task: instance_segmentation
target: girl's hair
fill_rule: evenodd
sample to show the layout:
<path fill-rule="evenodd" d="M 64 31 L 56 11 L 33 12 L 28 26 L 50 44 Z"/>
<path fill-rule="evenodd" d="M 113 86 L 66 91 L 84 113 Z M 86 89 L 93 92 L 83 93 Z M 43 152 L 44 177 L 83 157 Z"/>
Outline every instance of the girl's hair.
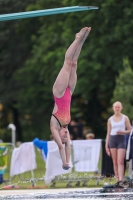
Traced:
<path fill-rule="evenodd" d="M 117 101 L 113 103 L 112 107 L 115 107 L 113 106 L 117 103 L 119 103 L 123 109 L 123 106 L 121 102 L 119 101 Z"/>

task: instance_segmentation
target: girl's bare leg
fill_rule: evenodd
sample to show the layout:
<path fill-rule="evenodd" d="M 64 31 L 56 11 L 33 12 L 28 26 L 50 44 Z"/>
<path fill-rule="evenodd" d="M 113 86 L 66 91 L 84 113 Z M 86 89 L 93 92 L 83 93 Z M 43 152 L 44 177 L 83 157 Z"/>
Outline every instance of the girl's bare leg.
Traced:
<path fill-rule="evenodd" d="M 113 149 L 110 149 L 113 162 L 113 165 L 115 176 L 118 182 L 119 179 L 118 174 L 118 170 L 117 157 L 117 149 L 115 148 L 111 148 Z"/>
<path fill-rule="evenodd" d="M 124 174 L 124 162 L 126 150 L 124 149 L 118 149 L 117 152 L 118 156 L 117 157 L 118 167 L 118 171 L 119 181 L 123 180 Z"/>
<path fill-rule="evenodd" d="M 73 76 L 73 72 L 72 67 L 74 67 L 76 73 L 77 64 L 77 60 L 79 56 L 80 52 L 84 42 L 90 31 L 90 28 L 87 27 L 82 29 L 81 30 L 77 35 L 76 33 L 76 37 L 73 43 L 71 44 L 66 53 L 65 56 L 64 64 L 61 70 L 58 75 L 53 87 L 53 92 L 55 96 L 60 97 L 62 96 L 68 84 L 71 89 L 71 84 L 72 86 L 76 84 L 76 74 L 70 79 L 73 79 L 72 84 L 71 81 L 69 82 L 71 71 L 72 69 L 72 74 Z"/>

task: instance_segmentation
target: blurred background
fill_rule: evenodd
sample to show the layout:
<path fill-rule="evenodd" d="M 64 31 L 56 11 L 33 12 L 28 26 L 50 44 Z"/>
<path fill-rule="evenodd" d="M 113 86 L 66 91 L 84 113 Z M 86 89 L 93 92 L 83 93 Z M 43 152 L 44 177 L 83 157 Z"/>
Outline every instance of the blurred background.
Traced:
<path fill-rule="evenodd" d="M 85 133 L 92 132 L 95 134 L 95 138 L 100 138 L 104 139 L 106 135 L 106 128 L 107 120 L 112 114 L 112 103 L 117 100 L 122 102 L 124 108 L 122 112 L 128 116 L 132 124 L 133 116 L 133 17 L 132 13 L 133 7 L 133 2 L 130 0 L 124 0 L 120 2 L 112 0 L 86 0 L 82 1 L 76 0 L 24 0 L 0 0 L 0 14 L 39 10 L 61 7 L 76 6 L 99 6 L 98 10 L 85 11 L 40 17 L 18 20 L 0 22 L 0 138 L 4 141 L 10 141 L 11 134 L 7 128 L 8 124 L 13 123 L 16 127 L 17 141 L 23 142 L 32 140 L 36 137 L 45 140 L 50 140 L 50 134 L 49 123 L 54 103 L 52 92 L 52 87 L 56 77 L 63 63 L 65 52 L 68 47 L 74 39 L 76 33 L 82 28 L 86 26 L 91 26 L 92 30 L 84 45 L 78 61 L 78 82 L 72 100 L 71 112 L 73 123 L 78 123 Z"/>

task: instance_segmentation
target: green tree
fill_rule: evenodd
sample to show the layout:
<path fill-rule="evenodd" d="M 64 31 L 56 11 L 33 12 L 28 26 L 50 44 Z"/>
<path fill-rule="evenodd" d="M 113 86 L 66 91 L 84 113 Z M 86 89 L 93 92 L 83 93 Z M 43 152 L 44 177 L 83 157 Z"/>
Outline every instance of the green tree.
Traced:
<path fill-rule="evenodd" d="M 55 79 L 62 65 L 65 52 L 70 43 L 73 41 L 75 33 L 85 26 L 92 26 L 92 31 L 84 46 L 79 59 L 78 66 L 78 81 L 72 102 L 72 118 L 79 117 L 86 121 L 87 124 L 91 126 L 97 137 L 104 137 L 106 129 L 106 122 L 109 115 L 108 109 L 110 106 L 116 79 L 120 71 L 123 67 L 123 59 L 126 55 L 132 64 L 131 49 L 132 51 L 132 34 L 130 30 L 132 26 L 131 10 L 133 5 L 130 1 L 123 2 L 120 4 L 114 1 L 109 0 L 105 2 L 99 1 L 89 1 L 90 5 L 95 5 L 99 6 L 99 11 L 89 11 L 50 16 L 43 17 L 39 18 L 41 25 L 39 29 L 39 37 L 33 37 L 35 44 L 33 47 L 31 58 L 27 60 L 26 65 L 18 72 L 20 77 L 23 77 L 25 73 L 27 78 L 25 85 L 19 94 L 20 109 L 26 113 L 28 108 L 29 115 L 31 116 L 31 126 L 34 127 L 35 133 L 39 127 L 42 128 L 39 132 L 45 133 L 40 137 L 46 137 L 45 134 L 49 132 L 48 127 L 53 103 L 51 90 Z M 68 1 L 62 1 L 59 7 L 64 6 L 81 5 L 81 1 L 74 0 L 70 2 Z M 82 5 L 86 5 L 86 2 L 82 2 Z M 20 99 L 24 100 L 22 105 Z M 45 23 L 41 23 L 45 20 Z"/>
<path fill-rule="evenodd" d="M 118 101 L 122 102 L 124 109 L 123 108 L 123 113 L 126 114 L 133 122 L 133 71 L 130 66 L 129 63 L 128 59 L 124 59 L 124 69 L 121 71 L 120 72 L 119 76 L 116 80 L 116 85 L 113 96 L 112 101 L 112 103 L 116 101 Z"/>
<path fill-rule="evenodd" d="M 4 64 L 0 66 L 1 76 L 0 95 L 2 95 L 3 102 L 7 102 L 7 105 L 13 101 L 13 106 L 20 114 L 19 118 L 25 134 L 25 139 L 28 140 L 36 136 L 43 138 L 48 138 L 49 130 L 49 122 L 53 105 L 52 86 L 59 71 L 62 66 L 65 52 L 68 47 L 73 40 L 75 33 L 85 26 L 91 26 L 92 30 L 84 46 L 79 59 L 78 66 L 78 80 L 72 101 L 72 118 L 81 117 L 93 130 L 97 137 L 105 138 L 106 128 L 106 123 L 107 119 L 110 114 L 109 110 L 114 89 L 119 72 L 123 69 L 123 59 L 127 56 L 131 67 L 133 62 L 132 53 L 133 48 L 132 33 L 133 22 L 132 15 L 133 3 L 129 0 L 119 3 L 113 0 L 99 1 L 90 0 L 89 5 L 99 6 L 99 10 L 88 11 L 48 16 L 22 20 L 11 22 L 7 22 L 10 26 L 5 25 L 1 30 L 4 30 L 1 40 L 13 29 L 14 31 L 11 35 L 12 40 L 8 40 L 7 45 L 4 43 L 0 60 Z M 71 0 L 71 2 L 67 0 L 59 1 L 49 0 L 41 1 L 32 2 L 27 2 L 25 10 L 32 10 L 79 5 L 88 5 L 88 1 Z M 10 83 L 4 75 L 5 72 L 10 72 Z M 7 59 L 10 54 L 10 59 Z M 13 51 L 14 47 L 16 51 Z"/>
<path fill-rule="evenodd" d="M 5 133 L 6 135 L 6 130 L 8 123 L 12 123 L 11 122 L 15 124 L 17 129 L 17 138 L 18 140 L 22 140 L 22 134 L 20 122 L 20 111 L 16 108 L 17 102 L 17 94 L 21 86 L 21 84 L 17 84 L 16 81 L 15 75 L 15 71 L 22 67 L 25 60 L 30 56 L 31 46 L 32 48 L 32 43 L 30 40 L 31 35 L 36 33 L 38 29 L 39 23 L 37 17 L 34 21 L 35 24 L 36 25 L 32 26 L 33 23 L 33 19 L 31 19 L 23 20 L 23 28 L 20 20 L 8 21 L 0 22 L 0 77 L 0 99 L 4 105 L 3 114 L 3 115 L 2 119 L 3 123 L 2 127 L 6 127 L 5 129 Z M 20 12 L 25 11 L 28 4 L 36 2 L 34 0 L 24 1 L 26 2 L 19 1 L 21 0 L 10 2 L 12 1 L 8 0 L 6 1 L 0 1 L 0 13 L 3 14 L 9 13 Z M 3 120 L 5 117 L 6 115 L 6 120 Z"/>

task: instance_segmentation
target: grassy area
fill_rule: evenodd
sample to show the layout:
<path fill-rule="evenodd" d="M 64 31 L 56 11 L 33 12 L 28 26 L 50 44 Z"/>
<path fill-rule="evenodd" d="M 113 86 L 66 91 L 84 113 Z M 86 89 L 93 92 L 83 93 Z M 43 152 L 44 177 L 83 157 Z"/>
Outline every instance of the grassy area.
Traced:
<path fill-rule="evenodd" d="M 102 187 L 104 184 L 106 182 L 110 184 L 114 183 L 115 181 L 115 179 L 111 178 L 112 179 L 108 178 L 100 179 L 100 174 L 92 173 L 87 173 L 85 172 L 79 173 L 72 171 L 72 173 L 56 177 L 50 185 L 46 185 L 44 181 L 45 171 L 45 163 L 41 157 L 40 153 L 36 148 L 36 155 L 37 169 L 34 170 L 34 177 L 35 183 L 34 185 L 33 183 L 32 176 L 31 172 L 27 172 L 20 175 L 21 176 L 15 176 L 11 181 L 10 172 L 10 166 L 11 160 L 12 148 L 9 148 L 8 153 L 8 165 L 7 170 L 3 177 L 5 181 L 6 180 L 9 180 L 5 183 L 2 183 L 0 186 L 1 190 L 5 185 L 15 184 L 13 185 L 18 186 L 23 189 L 24 188 L 32 188 L 33 184 L 35 189 L 36 188 L 55 188 L 78 187 Z M 100 155 L 99 164 L 99 171 L 101 168 L 101 157 Z M 23 161 L 26 162 L 26 161 L 27 160 Z"/>

